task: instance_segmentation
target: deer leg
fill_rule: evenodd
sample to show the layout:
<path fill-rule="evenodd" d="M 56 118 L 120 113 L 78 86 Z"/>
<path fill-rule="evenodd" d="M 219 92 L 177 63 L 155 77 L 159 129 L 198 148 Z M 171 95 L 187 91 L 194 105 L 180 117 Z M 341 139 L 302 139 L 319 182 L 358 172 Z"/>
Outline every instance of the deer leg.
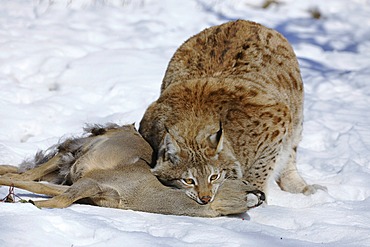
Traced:
<path fill-rule="evenodd" d="M 69 206 L 73 203 L 81 199 L 90 198 L 96 205 L 100 206 L 113 207 L 118 208 L 120 201 L 120 199 L 118 191 L 111 187 L 105 186 L 101 184 L 95 180 L 88 178 L 81 178 L 71 186 L 63 193 L 50 199 L 46 200 L 35 201 L 34 204 L 39 207 L 54 208 L 64 208 Z"/>
<path fill-rule="evenodd" d="M 31 192 L 51 196 L 53 196 L 61 194 L 70 187 L 68 186 L 52 184 L 47 184 L 31 181 L 23 181 L 6 178 L 0 177 L 0 185 L 13 186 L 17 188 L 24 189 Z"/>
<path fill-rule="evenodd" d="M 9 173 L 18 173 L 18 167 L 9 165 L 0 165 L 0 175 L 3 175 Z"/>
<path fill-rule="evenodd" d="M 59 164 L 61 157 L 59 153 L 52 158 L 46 162 L 32 169 L 28 170 L 23 173 L 17 174 L 11 173 L 6 174 L 1 177 L 3 177 L 16 180 L 28 181 L 32 181 L 39 180 L 46 175 L 52 173 L 58 169 L 59 169 Z"/>

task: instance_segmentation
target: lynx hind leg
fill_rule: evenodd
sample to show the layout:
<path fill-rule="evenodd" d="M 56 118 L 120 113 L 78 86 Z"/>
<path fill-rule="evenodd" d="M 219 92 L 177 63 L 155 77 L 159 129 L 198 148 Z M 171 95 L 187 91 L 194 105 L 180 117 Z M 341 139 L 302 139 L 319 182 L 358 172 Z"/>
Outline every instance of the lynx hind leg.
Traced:
<path fill-rule="evenodd" d="M 285 191 L 292 193 L 302 193 L 305 195 L 310 195 L 316 193 L 317 190 L 322 190 L 327 191 L 327 187 L 315 184 L 309 186 L 300 175 L 297 170 L 296 165 L 296 148 L 293 148 L 287 162 L 281 169 L 276 180 L 280 188 Z"/>
<path fill-rule="evenodd" d="M 212 208 L 223 215 L 238 214 L 243 213 L 250 209 L 258 206 L 262 204 L 265 200 L 265 196 L 263 192 L 243 181 L 238 179 L 239 180 L 226 180 L 220 187 L 212 204 Z"/>

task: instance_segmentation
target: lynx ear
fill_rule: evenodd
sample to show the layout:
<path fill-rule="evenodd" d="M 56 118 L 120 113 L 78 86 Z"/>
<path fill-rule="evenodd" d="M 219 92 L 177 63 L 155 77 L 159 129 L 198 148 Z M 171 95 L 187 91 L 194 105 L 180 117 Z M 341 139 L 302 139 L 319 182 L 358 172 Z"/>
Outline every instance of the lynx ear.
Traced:
<path fill-rule="evenodd" d="M 213 148 L 214 147 L 216 150 L 217 155 L 219 153 L 223 150 L 224 136 L 224 135 L 221 123 L 220 122 L 220 127 L 219 131 L 213 134 L 209 137 L 210 142 Z"/>
<path fill-rule="evenodd" d="M 174 139 L 169 132 L 167 132 L 163 140 L 163 142 L 159 152 L 159 154 L 163 159 L 165 161 L 169 160 L 173 163 L 175 164 L 178 162 L 179 158 L 178 159 L 178 154 L 180 151 L 180 149 L 177 143 Z"/>

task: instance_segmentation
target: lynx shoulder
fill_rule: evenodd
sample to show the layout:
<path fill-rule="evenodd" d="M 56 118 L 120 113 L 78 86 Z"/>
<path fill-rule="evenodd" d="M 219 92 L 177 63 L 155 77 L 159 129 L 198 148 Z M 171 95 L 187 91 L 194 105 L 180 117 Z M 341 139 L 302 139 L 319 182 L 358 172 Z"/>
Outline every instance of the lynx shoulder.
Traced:
<path fill-rule="evenodd" d="M 140 124 L 140 132 L 153 148 L 158 160 L 152 171 L 163 182 L 184 189 L 189 196 L 202 205 L 212 201 L 220 184 L 226 179 L 242 179 L 266 193 L 269 178 L 276 179 L 281 189 L 294 193 L 312 194 L 321 186 L 315 185 L 307 185 L 298 173 L 296 167 L 296 150 L 301 137 L 303 114 L 303 85 L 297 60 L 292 48 L 286 39 L 280 33 L 253 22 L 238 20 L 209 28 L 192 37 L 179 47 L 169 63 L 161 88 L 161 94 L 157 101 L 149 106 Z"/>

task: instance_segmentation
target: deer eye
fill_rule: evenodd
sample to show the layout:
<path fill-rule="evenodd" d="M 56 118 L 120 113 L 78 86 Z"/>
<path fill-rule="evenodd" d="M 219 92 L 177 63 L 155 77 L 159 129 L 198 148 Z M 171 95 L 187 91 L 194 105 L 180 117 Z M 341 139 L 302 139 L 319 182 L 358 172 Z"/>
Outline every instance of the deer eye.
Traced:
<path fill-rule="evenodd" d="M 185 178 L 187 179 L 181 179 L 182 182 L 187 185 L 194 185 L 195 183 L 195 181 L 194 180 L 190 178 Z"/>
<path fill-rule="evenodd" d="M 209 179 L 210 179 L 211 182 L 217 180 L 218 178 L 219 180 L 220 174 L 213 174 L 215 175 L 211 175 Z"/>

